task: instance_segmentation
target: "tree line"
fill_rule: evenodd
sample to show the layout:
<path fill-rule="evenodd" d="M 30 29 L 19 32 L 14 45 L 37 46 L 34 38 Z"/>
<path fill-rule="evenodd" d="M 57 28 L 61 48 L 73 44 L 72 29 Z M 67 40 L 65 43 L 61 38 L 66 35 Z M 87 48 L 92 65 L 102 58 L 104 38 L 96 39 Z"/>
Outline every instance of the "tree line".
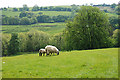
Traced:
<path fill-rule="evenodd" d="M 32 11 L 71 11 L 71 8 L 60 7 L 56 6 L 57 7 L 52 6 L 46 7 L 39 7 L 38 5 L 34 5 L 31 10 Z M 25 3 L 22 8 L 13 8 L 12 11 L 30 11 L 30 9 Z M 0 9 L 1 10 L 7 11 L 7 8 L 5 7 Z"/>
<path fill-rule="evenodd" d="M 43 15 L 40 11 L 39 15 L 35 16 L 33 14 L 35 13 L 27 12 L 21 12 L 19 15 L 19 17 L 8 17 L 4 15 L 2 15 L 2 25 L 27 25 L 39 23 L 47 23 L 60 22 L 64 22 L 69 18 L 71 17 L 67 16 L 61 15 L 51 17 L 47 15 Z"/>

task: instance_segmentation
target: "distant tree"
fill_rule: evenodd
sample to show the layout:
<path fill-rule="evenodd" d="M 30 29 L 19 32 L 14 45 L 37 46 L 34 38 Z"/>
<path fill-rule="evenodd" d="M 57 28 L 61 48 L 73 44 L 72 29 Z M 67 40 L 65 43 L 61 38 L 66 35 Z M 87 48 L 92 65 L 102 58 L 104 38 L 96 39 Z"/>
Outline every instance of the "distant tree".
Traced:
<path fill-rule="evenodd" d="M 90 6 L 93 6 L 93 3 L 90 3 Z"/>
<path fill-rule="evenodd" d="M 8 20 L 9 25 L 18 25 L 19 23 L 19 18 L 15 17 L 9 17 Z"/>
<path fill-rule="evenodd" d="M 46 12 L 48 9 L 47 7 L 43 7 L 43 8 Z"/>
<path fill-rule="evenodd" d="M 41 14 L 40 15 L 44 13 L 40 12 L 37 14 Z"/>
<path fill-rule="evenodd" d="M 43 11 L 45 9 L 42 7 L 40 7 L 40 11 Z"/>
<path fill-rule="evenodd" d="M 22 17 L 24 18 L 21 18 L 20 23 L 22 25 L 30 25 L 31 23 L 30 19 L 26 17 Z"/>
<path fill-rule="evenodd" d="M 112 5 L 111 3 L 111 8 L 113 8 L 113 9 L 117 6 L 114 2 Z"/>
<path fill-rule="evenodd" d="M 2 9 L 5 11 L 7 11 L 7 8 L 5 7 Z"/>
<path fill-rule="evenodd" d="M 16 33 L 12 33 L 12 36 L 9 42 L 8 49 L 8 55 L 12 55 L 17 54 L 18 51 L 19 53 L 19 43 L 18 34 Z"/>
<path fill-rule="evenodd" d="M 23 8 L 19 8 L 19 11 L 23 11 Z"/>
<path fill-rule="evenodd" d="M 52 11 L 54 7 L 53 6 L 49 6 L 51 7 L 48 7 L 49 11 Z"/>
<path fill-rule="evenodd" d="M 115 10 L 116 14 L 120 15 L 120 3 L 119 5 L 115 7 Z"/>
<path fill-rule="evenodd" d="M 39 15 L 41 16 L 37 16 L 37 21 L 41 23 L 50 22 L 51 20 L 50 16 L 44 15 Z"/>
<path fill-rule="evenodd" d="M 2 23 L 3 25 L 8 24 L 9 24 L 9 20 L 8 22 L 9 18 L 10 17 L 5 16 L 3 17 L 2 18 Z"/>
<path fill-rule="evenodd" d="M 58 16 L 54 16 L 51 18 L 55 21 L 53 22 L 65 22 L 65 19 L 66 21 L 69 17 L 70 16 L 59 15 Z"/>
<path fill-rule="evenodd" d="M 31 19 L 31 24 L 34 24 L 38 22 L 36 18 L 36 17 L 32 18 Z"/>
<path fill-rule="evenodd" d="M 112 17 L 109 17 L 109 21 L 111 26 L 115 29 L 117 29 L 119 25 L 118 22 L 119 24 L 118 19 L 119 21 L 118 17 L 114 16 L 110 16 Z"/>
<path fill-rule="evenodd" d="M 29 9 L 25 3 L 23 6 L 23 10 L 28 11 L 29 11 Z"/>
<path fill-rule="evenodd" d="M 7 56 L 8 54 L 7 55 L 8 51 L 8 47 L 10 39 L 10 35 L 8 34 L 2 34 L 2 46 L 1 44 L 2 48 L 2 56 Z"/>
<path fill-rule="evenodd" d="M 117 29 L 113 31 L 113 35 L 112 36 L 114 40 L 114 43 L 115 47 L 120 47 L 120 29 Z"/>
<path fill-rule="evenodd" d="M 28 16 L 26 15 L 28 14 L 24 11 L 25 12 L 21 12 L 19 15 L 20 18 Z"/>
<path fill-rule="evenodd" d="M 27 45 L 27 51 L 37 51 L 41 48 L 44 48 L 48 43 L 49 45 L 49 35 L 44 32 L 33 29 L 31 30 L 26 34 L 27 38 L 27 43 L 26 41 Z"/>
<path fill-rule="evenodd" d="M 39 11 L 39 9 L 38 5 L 35 5 L 32 9 L 32 11 Z"/>
<path fill-rule="evenodd" d="M 18 11 L 18 9 L 17 8 L 13 8 L 13 11 Z"/>

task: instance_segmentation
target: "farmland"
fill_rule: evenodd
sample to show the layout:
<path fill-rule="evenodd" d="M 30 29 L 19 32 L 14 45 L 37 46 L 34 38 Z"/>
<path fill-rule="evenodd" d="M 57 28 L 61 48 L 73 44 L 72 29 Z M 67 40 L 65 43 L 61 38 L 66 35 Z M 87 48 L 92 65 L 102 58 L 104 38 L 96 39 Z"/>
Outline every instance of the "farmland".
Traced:
<path fill-rule="evenodd" d="M 2 58 L 2 67 L 3 75 L 2 73 L 3 78 L 82 78 L 97 78 L 95 77 L 102 78 L 118 78 L 118 48 L 108 48 L 106 49 L 85 50 L 76 50 L 68 52 L 61 51 L 59 56 L 38 56 L 38 52 L 33 52 L 35 53 L 30 52 L 26 52 L 22 55 L 5 57 Z"/>
<path fill-rule="evenodd" d="M 46 32 L 50 34 L 54 34 L 62 32 L 65 28 L 65 23 L 38 23 L 40 24 L 26 25 L 3 25 L 2 28 L 2 32 L 4 33 L 8 33 L 17 32 L 15 33 L 23 32 L 27 32 L 31 30 L 32 29 L 36 29 L 37 30 Z"/>
<path fill-rule="evenodd" d="M 117 35 L 118 33 L 117 12 L 116 14 L 115 10 L 110 7 L 100 7 L 99 6 L 100 10 L 98 8 L 90 6 L 85 6 L 81 7 L 80 11 L 76 10 L 76 12 L 68 9 L 65 10 L 67 11 L 61 11 L 67 8 L 75 8 L 71 6 L 58 6 L 57 9 L 60 11 L 54 11 L 55 8 L 51 8 L 51 12 L 49 7 L 44 7 L 40 11 L 40 6 L 38 11 L 34 11 L 32 7 L 29 8 L 29 10 L 24 10 L 22 11 L 18 10 L 16 11 L 12 9 L 14 8 L 8 8 L 5 12 L 5 8 L 2 12 L 3 20 L 2 30 L 1 28 L 0 30 L 3 34 L 2 39 L 2 70 L 1 70 L 3 79 L 4 78 L 118 78 L 118 50 L 120 45 L 118 43 L 119 36 Z M 47 45 L 52 45 L 57 47 L 60 51 L 60 55 L 44 56 L 38 56 L 38 50 L 45 47 Z M 74 15 L 78 13 L 77 17 Z M 110 27 L 111 31 L 108 31 Z M 111 27 L 114 28 L 112 31 Z M 58 8 L 63 7 L 63 9 Z M 106 11 L 105 13 L 102 11 Z"/>
<path fill-rule="evenodd" d="M 42 12 L 44 15 L 48 15 L 52 17 L 53 16 L 63 15 L 68 16 L 72 13 L 71 12 L 65 11 L 27 11 L 30 12 L 34 13 L 34 15 L 39 14 L 37 13 Z M 2 11 L 2 15 L 5 15 L 9 17 L 12 16 L 10 17 L 19 16 L 19 15 L 21 12 L 16 11 L 18 12 L 8 11 Z"/>

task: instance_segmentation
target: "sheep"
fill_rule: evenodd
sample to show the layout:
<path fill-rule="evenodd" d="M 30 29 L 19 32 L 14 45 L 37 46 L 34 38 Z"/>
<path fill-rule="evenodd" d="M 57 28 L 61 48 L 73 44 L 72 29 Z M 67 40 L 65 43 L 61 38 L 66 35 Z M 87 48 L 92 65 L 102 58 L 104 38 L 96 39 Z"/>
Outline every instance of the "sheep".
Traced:
<path fill-rule="evenodd" d="M 49 53 L 53 54 L 51 53 L 57 53 L 57 55 L 59 55 L 59 51 L 56 47 L 51 45 L 47 45 L 45 48 L 46 54 L 46 56 L 50 54 Z"/>
<path fill-rule="evenodd" d="M 39 56 L 42 56 L 43 53 L 43 57 L 44 56 L 46 52 L 45 49 L 40 49 L 39 52 Z"/>

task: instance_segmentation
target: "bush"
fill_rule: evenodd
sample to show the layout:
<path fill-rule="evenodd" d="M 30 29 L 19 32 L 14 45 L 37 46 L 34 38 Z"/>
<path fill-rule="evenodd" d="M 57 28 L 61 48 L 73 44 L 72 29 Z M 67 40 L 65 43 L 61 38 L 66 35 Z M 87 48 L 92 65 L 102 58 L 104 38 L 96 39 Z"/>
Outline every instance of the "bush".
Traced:
<path fill-rule="evenodd" d="M 41 48 L 43 48 L 47 45 L 49 44 L 49 35 L 47 33 L 40 31 L 34 30 L 29 31 L 26 35 L 27 37 L 27 43 L 26 41 L 27 47 L 27 51 L 37 51 Z"/>

